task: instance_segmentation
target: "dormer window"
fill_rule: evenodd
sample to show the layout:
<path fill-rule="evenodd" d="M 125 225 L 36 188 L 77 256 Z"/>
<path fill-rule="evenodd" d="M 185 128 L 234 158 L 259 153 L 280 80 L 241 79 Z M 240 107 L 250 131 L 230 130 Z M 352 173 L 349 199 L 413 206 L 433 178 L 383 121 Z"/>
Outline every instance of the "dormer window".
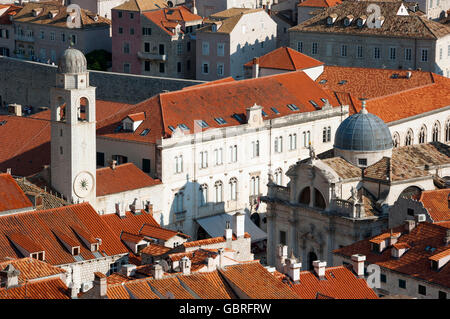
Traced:
<path fill-rule="evenodd" d="M 78 245 L 77 247 L 73 247 L 72 250 L 72 255 L 74 256 L 78 256 L 80 253 L 80 248 Z"/>
<path fill-rule="evenodd" d="M 327 25 L 331 25 L 335 22 L 337 18 L 337 14 L 333 13 L 334 14 L 329 14 L 331 15 L 327 17 Z"/>
<path fill-rule="evenodd" d="M 357 26 L 360 28 L 362 28 L 364 25 L 367 19 L 367 17 L 365 16 L 360 16 L 362 17 L 358 18 L 357 22 Z"/>
<path fill-rule="evenodd" d="M 383 16 L 379 16 L 381 17 L 378 17 L 379 23 L 380 28 L 383 24 L 385 20 L 385 17 Z"/>
<path fill-rule="evenodd" d="M 349 26 L 353 20 L 354 19 L 353 15 L 348 15 L 344 20 L 344 24 L 345 26 Z"/>
<path fill-rule="evenodd" d="M 98 243 L 92 243 L 90 248 L 91 252 L 95 252 L 98 251 L 99 247 Z"/>
<path fill-rule="evenodd" d="M 211 28 L 212 32 L 217 32 L 217 25 L 216 24 L 212 24 Z"/>

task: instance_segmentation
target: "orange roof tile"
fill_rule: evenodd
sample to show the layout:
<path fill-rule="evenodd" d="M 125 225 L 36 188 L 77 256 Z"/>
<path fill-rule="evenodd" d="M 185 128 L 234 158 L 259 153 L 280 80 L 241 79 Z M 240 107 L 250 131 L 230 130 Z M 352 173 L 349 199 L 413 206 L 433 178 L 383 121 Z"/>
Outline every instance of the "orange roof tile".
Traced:
<path fill-rule="evenodd" d="M 300 7 L 320 7 L 325 8 L 332 7 L 338 4 L 342 3 L 342 1 L 338 0 L 307 0 L 302 2 L 301 2 L 297 5 Z"/>
<path fill-rule="evenodd" d="M 450 223 L 435 223 L 421 222 L 409 233 L 405 233 L 399 237 L 397 243 L 406 243 L 412 247 L 399 258 L 392 258 L 390 249 L 386 249 L 381 253 L 376 253 L 371 250 L 370 239 L 366 239 L 345 247 L 335 250 L 335 254 L 349 258 L 354 254 L 361 254 L 366 256 L 366 262 L 369 264 L 376 264 L 381 267 L 435 284 L 450 287 L 450 264 L 448 264 L 437 271 L 431 269 L 429 258 L 449 249 L 444 244 L 444 238 Z M 404 225 L 394 228 L 395 233 L 404 231 Z"/>
<path fill-rule="evenodd" d="M 260 68 L 277 69 L 293 71 L 301 70 L 318 66 L 325 64 L 317 60 L 299 52 L 288 47 L 280 47 L 256 59 L 258 62 Z M 246 67 L 252 67 L 255 63 L 255 59 L 243 65 Z"/>
<path fill-rule="evenodd" d="M 187 238 L 190 237 L 186 235 L 179 232 L 164 228 L 161 227 L 148 224 L 144 224 L 146 225 L 143 225 L 139 232 L 140 235 L 163 240 L 168 240 L 173 237 L 175 236 L 179 236 Z"/>
<path fill-rule="evenodd" d="M 12 24 L 12 22 L 10 18 L 12 16 L 14 16 L 23 8 L 18 6 L 12 5 L 0 5 L 0 9 L 8 8 L 7 10 L 3 12 L 4 13 L 0 15 L 0 25 L 8 25 Z"/>
<path fill-rule="evenodd" d="M 170 35 L 175 35 L 173 28 L 178 24 L 183 24 L 183 22 L 199 21 L 199 23 L 204 19 L 200 16 L 192 13 L 189 9 L 184 6 L 176 6 L 176 7 L 160 9 L 143 13 L 145 17 L 154 23 L 167 33 Z M 179 30 L 183 33 L 183 30 Z"/>
<path fill-rule="evenodd" d="M 239 289 L 247 296 L 252 299 L 298 299 L 298 296 L 291 290 L 289 286 L 276 278 L 265 269 L 258 261 L 254 261 L 254 262 L 229 266 L 227 266 L 223 269 L 219 270 L 220 274 L 231 284 Z"/>
<path fill-rule="evenodd" d="M 142 241 L 144 238 L 145 237 L 134 234 L 126 232 L 122 232 L 121 237 L 122 240 L 127 242 L 136 243 L 136 244 Z"/>
<path fill-rule="evenodd" d="M 435 261 L 437 261 L 444 257 L 446 257 L 450 255 L 450 248 L 448 249 L 447 249 L 430 257 L 429 259 Z"/>
<path fill-rule="evenodd" d="M 218 256 L 218 253 L 216 252 L 203 249 L 198 249 L 198 250 L 187 252 L 175 253 L 168 255 L 169 258 L 172 262 L 181 260 L 183 257 L 187 257 L 190 259 L 191 263 L 191 271 L 197 271 L 201 269 L 207 265 L 206 260 L 210 257 L 214 259 Z"/>
<path fill-rule="evenodd" d="M 160 184 L 161 181 L 150 177 L 132 163 L 125 163 L 127 164 L 118 165 L 113 169 L 110 167 L 101 168 L 96 170 L 97 181 L 96 185 L 97 197 L 133 190 L 152 186 Z"/>
<path fill-rule="evenodd" d="M 17 210 L 29 207 L 30 209 L 33 205 L 14 179 L 10 174 L 0 174 L 0 212 L 12 210 Z"/>
<path fill-rule="evenodd" d="M 126 282 L 131 280 L 134 278 L 131 278 L 119 273 L 113 273 L 107 277 L 107 284 L 110 285 Z M 109 287 L 108 288 L 109 290 Z"/>
<path fill-rule="evenodd" d="M 7 289 L 3 288 L 0 288 L 0 299 L 70 299 L 70 294 L 69 290 L 63 281 L 59 278 L 52 278 L 50 279 L 46 279 L 29 282 L 23 285 Z"/>
<path fill-rule="evenodd" d="M 399 232 L 394 233 L 386 232 L 374 237 L 371 239 L 370 240 L 371 243 L 380 243 L 389 238 L 390 238 L 391 235 L 397 238 L 402 234 Z"/>
<path fill-rule="evenodd" d="M 4 269 L 7 265 L 11 264 L 16 270 L 19 270 L 19 284 L 25 283 L 27 281 L 42 278 L 57 276 L 61 275 L 66 273 L 66 271 L 60 268 L 51 265 L 45 262 L 29 257 L 25 258 L 11 260 L 8 260 L 0 263 L 0 270 Z"/>
<path fill-rule="evenodd" d="M 164 278 L 156 280 L 154 279 L 148 281 L 148 284 L 158 291 L 164 298 L 171 296 L 175 299 L 194 299 L 194 296 L 187 291 L 180 283 L 176 277 L 167 277 L 169 278 Z"/>
<path fill-rule="evenodd" d="M 129 114 L 128 117 L 129 118 L 133 121 L 135 122 L 136 121 L 141 121 L 145 119 L 145 113 L 143 112 L 138 112 L 140 113 Z"/>
<path fill-rule="evenodd" d="M 436 222 L 450 220 L 450 207 L 449 209 L 450 189 L 443 189 L 439 190 L 422 191 L 419 201 L 423 203 L 423 205 L 427 210 L 430 215 L 431 219 Z"/>
<path fill-rule="evenodd" d="M 159 256 L 164 254 L 171 250 L 171 248 L 164 246 L 156 244 L 150 244 L 141 250 L 141 254 L 145 254 L 155 256 Z"/>
<path fill-rule="evenodd" d="M 235 299 L 236 297 L 233 291 L 226 282 L 220 275 L 216 270 L 212 272 L 207 272 L 201 273 L 197 272 L 190 275 L 180 276 L 177 278 L 182 282 L 198 295 L 201 299 Z"/>
<path fill-rule="evenodd" d="M 325 269 L 325 279 L 319 279 L 312 271 L 304 271 L 300 272 L 300 282 L 297 284 L 292 284 L 293 291 L 302 299 L 317 299 L 318 294 L 335 299 L 378 299 L 377 294 L 372 289 L 368 287 L 365 279 L 356 277 L 350 270 L 343 266 L 336 267 L 330 267 Z"/>

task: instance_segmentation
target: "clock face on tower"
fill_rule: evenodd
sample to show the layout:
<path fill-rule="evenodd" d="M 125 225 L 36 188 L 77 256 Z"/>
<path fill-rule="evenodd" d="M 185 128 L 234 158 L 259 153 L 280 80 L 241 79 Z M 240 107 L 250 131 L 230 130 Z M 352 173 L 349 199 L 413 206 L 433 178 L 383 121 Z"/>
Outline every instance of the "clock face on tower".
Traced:
<path fill-rule="evenodd" d="M 75 177 L 73 188 L 75 193 L 79 198 L 83 198 L 89 195 L 94 185 L 94 179 L 92 175 L 88 172 L 81 172 Z"/>

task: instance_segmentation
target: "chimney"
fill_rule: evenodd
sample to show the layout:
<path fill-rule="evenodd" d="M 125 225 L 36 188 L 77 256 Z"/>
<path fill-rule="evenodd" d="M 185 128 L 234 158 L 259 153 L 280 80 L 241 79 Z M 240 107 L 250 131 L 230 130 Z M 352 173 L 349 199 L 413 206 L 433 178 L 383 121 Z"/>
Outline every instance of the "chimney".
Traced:
<path fill-rule="evenodd" d="M 76 286 L 74 282 L 72 282 L 69 284 L 70 294 L 70 298 L 73 299 L 78 299 L 79 288 Z"/>
<path fill-rule="evenodd" d="M 244 236 L 245 216 L 246 215 L 241 212 L 236 212 L 233 216 L 233 232 L 235 235 L 237 239 L 241 238 Z"/>
<path fill-rule="evenodd" d="M 197 15 L 196 1 L 194 0 L 192 0 L 192 13 L 196 15 Z"/>
<path fill-rule="evenodd" d="M 225 233 L 225 237 L 226 241 L 231 241 L 232 239 L 232 232 L 233 232 L 231 228 L 230 227 L 230 223 L 228 220 L 226 223 Z"/>
<path fill-rule="evenodd" d="M 8 264 L 1 272 L 0 270 L 0 287 L 11 288 L 17 286 L 18 286 L 18 278 L 20 274 L 20 271 L 15 269 L 13 265 L 12 264 Z"/>
<path fill-rule="evenodd" d="M 162 266 L 158 264 L 153 264 L 151 268 L 151 273 L 154 278 L 154 279 L 159 280 L 157 279 L 162 279 L 163 275 L 163 271 Z"/>
<path fill-rule="evenodd" d="M 115 205 L 116 213 L 120 218 L 124 218 L 126 217 L 125 210 L 121 209 L 120 204 L 121 203 L 116 203 Z"/>
<path fill-rule="evenodd" d="M 213 271 L 215 270 L 215 266 L 214 259 L 212 257 L 208 257 L 207 260 L 207 266 L 208 272 Z"/>
<path fill-rule="evenodd" d="M 407 79 L 410 79 L 412 75 L 412 72 L 411 71 L 407 71 L 406 76 Z"/>
<path fill-rule="evenodd" d="M 414 220 L 405 220 L 405 230 L 408 234 L 409 233 L 415 228 L 416 224 Z"/>
<path fill-rule="evenodd" d="M 11 175 L 11 168 L 7 168 L 6 173 L 10 175 Z"/>
<path fill-rule="evenodd" d="M 265 267 L 267 271 L 271 274 L 273 274 L 275 272 L 276 268 L 274 267 L 267 266 Z"/>
<path fill-rule="evenodd" d="M 191 272 L 191 263 L 190 259 L 186 256 L 185 256 L 181 258 L 180 263 L 180 268 L 183 275 L 189 275 Z"/>
<path fill-rule="evenodd" d="M 292 250 L 291 254 L 291 258 L 286 259 L 285 274 L 289 276 L 293 282 L 298 283 L 300 279 L 300 277 L 301 263 L 297 263 L 297 261 Z"/>
<path fill-rule="evenodd" d="M 394 236 L 393 233 L 392 228 L 391 230 L 389 240 L 388 246 L 391 246 L 397 242 L 398 238 L 399 237 Z"/>
<path fill-rule="evenodd" d="M 114 170 L 115 169 L 117 165 L 117 161 L 115 160 L 111 160 L 110 162 L 109 160 L 109 164 L 110 168 Z"/>
<path fill-rule="evenodd" d="M 105 275 L 99 272 L 95 272 L 94 275 L 94 287 L 98 290 L 100 298 L 104 298 L 106 297 L 107 289 L 107 280 Z"/>
<path fill-rule="evenodd" d="M 316 274 L 319 278 L 320 279 L 325 279 L 325 273 L 326 263 L 325 261 L 315 260 L 317 261 L 313 261 L 314 270 Z"/>
<path fill-rule="evenodd" d="M 259 59 L 260 58 L 257 57 L 253 58 L 252 73 L 252 78 L 258 78 L 259 76 Z"/>
<path fill-rule="evenodd" d="M 277 258 L 276 267 L 278 271 L 283 272 L 284 264 L 285 266 L 285 261 L 287 258 L 287 252 L 288 246 L 284 245 L 279 245 L 278 248 L 278 254 Z"/>
<path fill-rule="evenodd" d="M 416 217 L 415 218 L 416 224 L 418 224 L 422 222 L 426 221 L 426 215 L 424 214 L 418 214 L 414 216 Z"/>
<path fill-rule="evenodd" d="M 359 254 L 355 254 L 351 256 L 352 264 L 354 273 L 360 278 L 364 277 L 364 266 L 366 258 L 366 256 L 364 255 Z"/>
<path fill-rule="evenodd" d="M 10 115 L 21 116 L 22 116 L 22 106 L 18 104 L 9 104 L 8 107 L 8 112 Z"/>
<path fill-rule="evenodd" d="M 220 248 L 218 249 L 219 257 L 219 267 L 222 268 L 224 267 L 224 255 L 223 257 L 224 252 L 224 248 Z"/>
<path fill-rule="evenodd" d="M 126 264 L 122 266 L 121 271 L 121 272 L 124 276 L 131 277 L 135 274 L 136 269 L 136 265 L 132 264 Z"/>
<path fill-rule="evenodd" d="M 450 244 L 450 229 L 447 229 L 446 232 L 446 236 L 444 238 L 444 245 L 446 245 L 446 246 Z"/>

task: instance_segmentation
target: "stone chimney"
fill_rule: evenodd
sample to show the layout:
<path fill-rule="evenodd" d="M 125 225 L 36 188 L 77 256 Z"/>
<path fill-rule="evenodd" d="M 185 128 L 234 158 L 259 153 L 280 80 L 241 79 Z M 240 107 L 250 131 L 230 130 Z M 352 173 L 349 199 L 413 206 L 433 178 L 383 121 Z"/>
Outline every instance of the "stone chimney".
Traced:
<path fill-rule="evenodd" d="M 115 160 L 110 160 L 109 163 L 110 168 L 114 170 L 115 169 L 117 165 L 117 161 Z"/>
<path fill-rule="evenodd" d="M 284 245 L 279 245 L 278 247 L 278 251 L 276 263 L 276 269 L 281 272 L 285 272 L 283 270 L 286 263 L 285 261 L 287 258 L 287 254 L 288 246 Z"/>
<path fill-rule="evenodd" d="M 407 71 L 406 76 L 407 79 L 410 79 L 412 75 L 412 72 L 411 71 Z"/>
<path fill-rule="evenodd" d="M 207 262 L 207 266 L 208 272 L 214 271 L 215 270 L 215 266 L 214 259 L 212 257 L 208 257 L 206 260 Z"/>
<path fill-rule="evenodd" d="M 8 112 L 10 115 L 21 116 L 22 116 L 22 106 L 18 104 L 9 104 L 8 107 Z"/>
<path fill-rule="evenodd" d="M 190 259 L 186 256 L 185 256 L 181 258 L 180 263 L 180 268 L 183 275 L 189 275 L 191 272 L 191 263 Z"/>
<path fill-rule="evenodd" d="M 326 263 L 325 261 L 315 260 L 317 261 L 313 261 L 314 271 L 319 278 L 320 279 L 325 279 L 325 273 Z"/>
<path fill-rule="evenodd" d="M 20 273 L 20 271 L 15 269 L 13 265 L 12 264 L 8 264 L 1 272 L 0 270 L 0 279 L 1 287 L 10 288 L 17 286 L 18 286 L 18 280 Z"/>
<path fill-rule="evenodd" d="M 230 223 L 228 220 L 226 223 L 225 233 L 224 236 L 227 242 L 228 241 L 232 241 L 232 235 L 233 231 L 230 227 Z"/>
<path fill-rule="evenodd" d="M 153 264 L 151 268 L 151 273 L 154 278 L 154 279 L 159 280 L 157 279 L 162 279 L 163 275 L 163 270 L 162 266 L 158 264 Z"/>
<path fill-rule="evenodd" d="M 297 261 L 292 250 L 291 255 L 291 257 L 287 259 L 286 260 L 285 270 L 285 274 L 289 276 L 291 280 L 297 283 L 300 281 L 300 277 L 301 263 L 297 263 Z"/>
<path fill-rule="evenodd" d="M 409 233 L 415 228 L 416 224 L 417 223 L 413 220 L 405 220 L 405 230 L 408 234 Z"/>
<path fill-rule="evenodd" d="M 245 218 L 245 214 L 241 212 L 236 212 L 233 216 L 233 232 L 235 235 L 237 239 L 245 237 L 244 236 Z"/>
<path fill-rule="evenodd" d="M 99 272 L 95 272 L 94 275 L 94 288 L 97 289 L 98 293 L 100 298 L 105 298 L 107 293 L 107 279 L 105 275 Z"/>
<path fill-rule="evenodd" d="M 218 249 L 219 257 L 219 267 L 222 268 L 224 267 L 224 248 L 220 248 Z"/>
<path fill-rule="evenodd" d="M 73 299 L 78 299 L 79 287 L 76 286 L 74 282 L 72 282 L 69 284 L 70 294 L 70 298 Z"/>
<path fill-rule="evenodd" d="M 116 213 L 120 218 L 124 218 L 126 217 L 125 210 L 121 208 L 121 207 L 120 203 L 116 203 L 115 205 Z"/>
<path fill-rule="evenodd" d="M 192 13 L 197 15 L 196 1 L 194 0 L 192 0 Z"/>
<path fill-rule="evenodd" d="M 351 256 L 352 264 L 354 273 L 359 277 L 361 278 L 364 277 L 364 268 L 366 257 L 366 256 L 359 254 L 355 254 Z"/>
<path fill-rule="evenodd" d="M 252 73 L 252 78 L 258 78 L 259 76 L 259 59 L 260 58 L 257 57 L 253 58 Z"/>
<path fill-rule="evenodd" d="M 121 269 L 121 273 L 125 276 L 130 277 L 134 275 L 136 270 L 136 265 L 132 264 L 124 264 Z"/>

